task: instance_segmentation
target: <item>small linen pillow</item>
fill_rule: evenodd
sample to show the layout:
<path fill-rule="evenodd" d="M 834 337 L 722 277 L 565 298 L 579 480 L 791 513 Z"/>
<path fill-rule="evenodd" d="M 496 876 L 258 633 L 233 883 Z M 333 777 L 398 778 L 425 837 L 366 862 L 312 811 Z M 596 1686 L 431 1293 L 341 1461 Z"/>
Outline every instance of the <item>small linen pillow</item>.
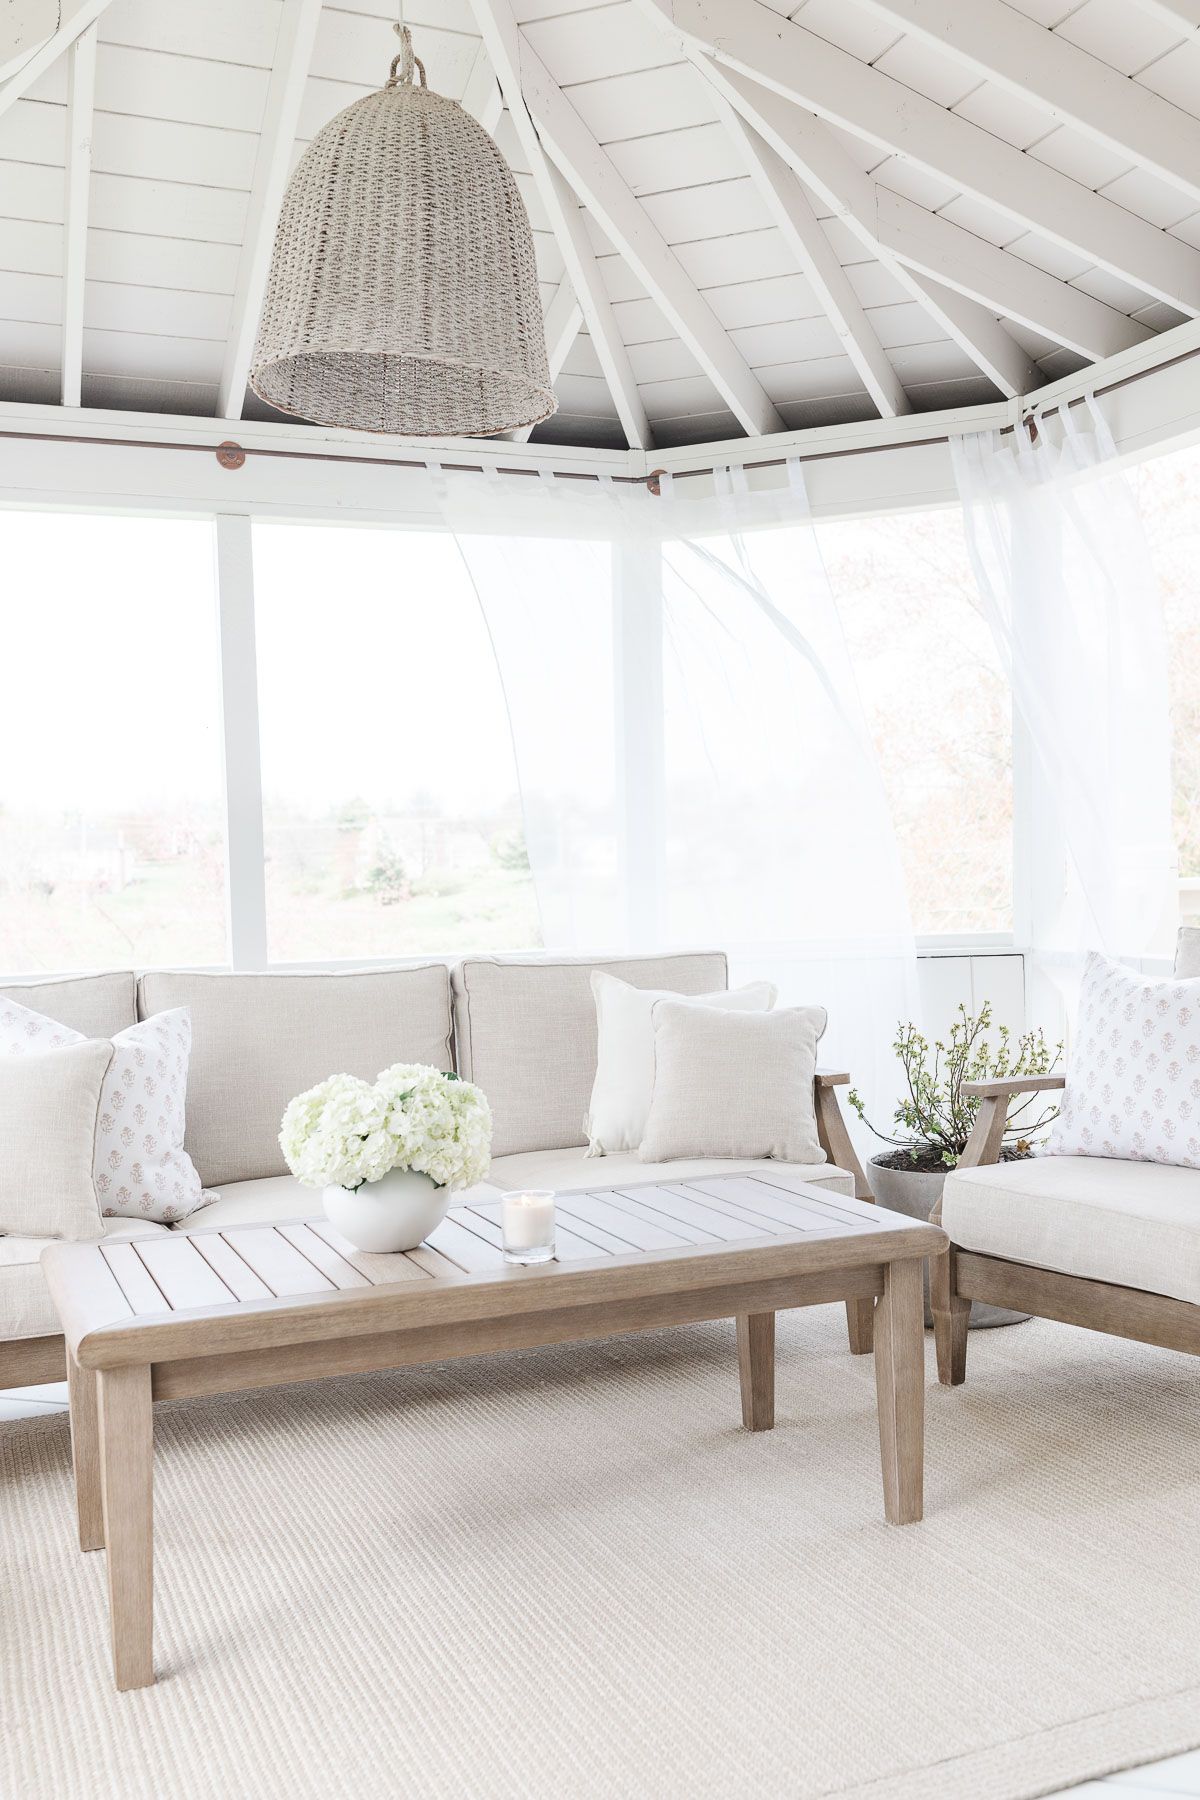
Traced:
<path fill-rule="evenodd" d="M 35 1058 L 0 1057 L 0 1235 L 90 1241 L 102 1236 L 103 1224 L 95 1190 L 93 1163 L 97 1119 L 107 1074 L 115 1054 L 110 1041 L 81 1039 Z"/>
<path fill-rule="evenodd" d="M 1047 1143 L 1048 1155 L 1102 1157 L 1200 1167 L 1200 979 L 1146 978 L 1094 951 L 1086 959 L 1061 1108 Z"/>
<path fill-rule="evenodd" d="M 190 1015 L 185 1007 L 157 1014 L 114 1035 L 112 1061 L 94 1134 L 95 1190 L 104 1217 L 130 1217 L 168 1224 L 187 1217 L 214 1198 L 202 1194 L 200 1179 L 184 1147 L 186 1075 L 191 1045 Z M 38 1061 L 62 1047 L 85 1041 L 82 1035 L 12 1000 L 0 1000 L 0 1058 Z"/>
<path fill-rule="evenodd" d="M 688 1157 L 771 1158 L 794 1163 L 818 1164 L 827 1161 L 817 1131 L 813 1093 L 817 1044 L 828 1023 L 824 1007 L 796 1007 L 768 1013 L 743 1013 L 663 1000 L 654 1006 L 656 1068 L 653 1097 L 638 1157 L 650 1163 Z"/>
<path fill-rule="evenodd" d="M 597 1068 L 585 1130 L 588 1140 L 587 1157 L 637 1150 L 644 1132 L 654 1086 L 655 1066 L 653 1008 L 662 999 L 734 1010 L 769 1011 L 777 998 L 777 989 L 766 981 L 694 997 L 677 995 L 668 990 L 639 988 L 598 969 L 591 974 L 591 986 L 597 1014 Z"/>

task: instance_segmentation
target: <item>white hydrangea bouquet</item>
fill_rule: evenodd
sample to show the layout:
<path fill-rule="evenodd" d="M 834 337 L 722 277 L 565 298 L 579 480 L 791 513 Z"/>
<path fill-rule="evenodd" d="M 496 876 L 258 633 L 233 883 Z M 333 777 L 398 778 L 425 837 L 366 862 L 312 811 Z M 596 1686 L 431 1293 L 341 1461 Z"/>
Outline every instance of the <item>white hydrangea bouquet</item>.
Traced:
<path fill-rule="evenodd" d="M 361 1250 L 412 1249 L 445 1215 L 452 1192 L 482 1181 L 489 1170 L 492 1121 L 488 1103 L 480 1088 L 426 1064 L 396 1064 L 382 1071 L 374 1082 L 339 1073 L 292 1099 L 284 1113 L 279 1141 L 290 1170 L 302 1185 L 323 1190 L 326 1213 L 339 1231 Z"/>

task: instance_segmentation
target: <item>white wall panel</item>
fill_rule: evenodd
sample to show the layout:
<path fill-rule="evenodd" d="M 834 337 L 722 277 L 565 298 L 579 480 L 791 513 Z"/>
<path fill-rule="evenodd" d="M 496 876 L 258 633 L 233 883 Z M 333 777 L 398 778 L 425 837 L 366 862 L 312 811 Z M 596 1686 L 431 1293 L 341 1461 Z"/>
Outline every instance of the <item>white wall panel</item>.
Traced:
<path fill-rule="evenodd" d="M 813 400 L 823 396 L 848 395 L 858 400 L 866 391 L 855 365 L 847 355 L 839 354 L 799 362 L 783 363 L 756 370 L 772 398 L 781 407 L 792 402 Z M 872 412 L 878 411 L 872 403 L 868 403 Z"/>
<path fill-rule="evenodd" d="M 662 341 L 629 347 L 629 359 L 639 386 L 698 378 L 701 374 L 700 365 L 692 352 L 677 337 Z M 711 392 L 711 383 L 706 388 Z"/>
<path fill-rule="evenodd" d="M 95 174 L 92 183 L 90 222 L 92 229 L 118 230 L 154 237 L 188 238 L 236 246 L 241 245 L 249 196 L 236 191 L 145 179 L 133 180 L 123 177 Z M 42 212 L 35 216 L 61 218 L 61 198 L 56 212 Z M 62 187 L 60 176 L 52 186 Z"/>
<path fill-rule="evenodd" d="M 93 228 L 89 233 L 88 272 L 91 282 L 111 281 L 162 290 L 231 296 L 235 286 L 239 255 L 236 246 L 179 238 L 155 237 Z M 59 228 L 43 226 L 37 229 L 52 231 Z"/>
<path fill-rule="evenodd" d="M 744 174 L 744 164 L 730 136 L 717 121 L 677 131 L 663 132 L 610 144 L 606 149 L 615 167 L 636 194 L 654 193 L 684 186 L 736 178 Z"/>
<path fill-rule="evenodd" d="M 634 5 L 626 3 L 559 15 L 530 23 L 526 35 L 560 86 L 600 81 L 632 71 L 654 69 L 677 64 L 680 58 L 667 37 Z"/>
<path fill-rule="evenodd" d="M 84 325 L 93 329 L 115 332 L 136 332 L 172 338 L 209 339 L 223 346 L 229 329 L 231 300 L 228 296 L 167 290 L 88 280 Z"/>
<path fill-rule="evenodd" d="M 163 51 L 171 54 L 266 67 L 271 65 L 284 0 L 194 0 L 114 0 L 104 19 L 103 32 L 109 42 Z"/>
<path fill-rule="evenodd" d="M 105 110 L 257 133 L 263 120 L 268 78 L 266 70 L 130 48 L 101 41 L 97 61 L 97 105 Z"/>
<path fill-rule="evenodd" d="M 816 358 L 843 357 L 842 344 L 831 322 L 823 314 L 810 317 L 735 329 L 730 334 L 740 351 L 752 367 L 758 369 Z"/>
<path fill-rule="evenodd" d="M 585 83 L 566 89 L 567 97 L 601 145 L 654 132 L 676 130 L 711 123 L 717 114 L 702 78 L 690 64 L 681 62 L 651 72 L 635 73 L 595 84 Z"/>

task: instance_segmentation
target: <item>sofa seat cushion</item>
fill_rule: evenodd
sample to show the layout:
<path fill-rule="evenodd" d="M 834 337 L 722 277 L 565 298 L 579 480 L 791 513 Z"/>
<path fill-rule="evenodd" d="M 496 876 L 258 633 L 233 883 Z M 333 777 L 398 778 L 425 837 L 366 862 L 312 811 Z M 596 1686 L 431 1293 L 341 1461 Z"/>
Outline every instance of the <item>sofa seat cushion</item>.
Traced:
<path fill-rule="evenodd" d="M 1044 1157 L 952 1172 L 945 1181 L 941 1222 L 956 1246 L 986 1255 L 1200 1304 L 1200 1171 L 1179 1166 L 1088 1157 Z"/>
<path fill-rule="evenodd" d="M 321 1191 L 302 1185 L 289 1174 L 225 1184 L 214 1198 L 176 1229 L 200 1231 L 261 1223 L 270 1224 L 320 1216 L 323 1210 Z"/>
<path fill-rule="evenodd" d="M 40 1269 L 40 1257 L 43 1250 L 59 1239 L 5 1235 L 0 1237 L 0 1340 L 31 1338 L 59 1334 L 61 1327 Z M 166 1233 L 167 1227 L 150 1222 L 120 1218 L 103 1220 L 102 1242 L 118 1242 Z"/>
<path fill-rule="evenodd" d="M 589 1158 L 582 1148 L 536 1151 L 500 1157 L 493 1161 L 489 1180 L 505 1190 L 546 1188 L 560 1191 L 611 1188 L 661 1181 L 674 1182 L 697 1180 L 728 1174 L 787 1169 L 788 1173 L 816 1186 L 854 1195 L 854 1176 L 828 1163 L 810 1164 L 784 1163 L 769 1159 L 690 1158 L 658 1163 L 643 1163 L 635 1151 L 616 1153 L 599 1158 Z"/>

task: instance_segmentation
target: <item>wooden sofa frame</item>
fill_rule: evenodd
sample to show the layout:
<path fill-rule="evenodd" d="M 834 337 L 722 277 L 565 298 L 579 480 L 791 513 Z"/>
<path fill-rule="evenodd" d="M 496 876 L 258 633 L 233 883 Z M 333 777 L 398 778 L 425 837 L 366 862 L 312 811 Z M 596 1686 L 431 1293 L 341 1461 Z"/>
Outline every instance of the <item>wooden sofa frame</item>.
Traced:
<path fill-rule="evenodd" d="M 850 1083 L 847 1072 L 818 1071 L 814 1084 L 814 1101 L 819 1140 L 829 1161 L 853 1176 L 855 1197 L 871 1203 L 874 1198 L 867 1177 L 851 1141 L 837 1098 L 836 1087 Z M 0 1341 L 0 1390 L 12 1387 L 29 1386 L 63 1382 L 67 1377 L 64 1337 L 57 1335 Z M 873 1348 L 873 1298 L 846 1300 L 847 1323 L 851 1351 L 855 1354 L 868 1354 Z"/>
<path fill-rule="evenodd" d="M 972 1299 L 1162 1347 L 1200 1354 L 1200 1307 L 1169 1297 L 984 1255 L 951 1244 L 948 1250 L 931 1261 L 931 1295 L 939 1382 L 949 1387 L 965 1380 L 968 1321 Z M 1063 1089 L 1066 1078 L 1062 1074 L 963 1083 L 963 1092 L 980 1097 L 980 1111 L 958 1167 L 967 1168 L 996 1164 L 1000 1158 L 1010 1101 L 1018 1094 Z M 933 1210 L 932 1222 L 941 1223 L 941 1200 Z"/>

